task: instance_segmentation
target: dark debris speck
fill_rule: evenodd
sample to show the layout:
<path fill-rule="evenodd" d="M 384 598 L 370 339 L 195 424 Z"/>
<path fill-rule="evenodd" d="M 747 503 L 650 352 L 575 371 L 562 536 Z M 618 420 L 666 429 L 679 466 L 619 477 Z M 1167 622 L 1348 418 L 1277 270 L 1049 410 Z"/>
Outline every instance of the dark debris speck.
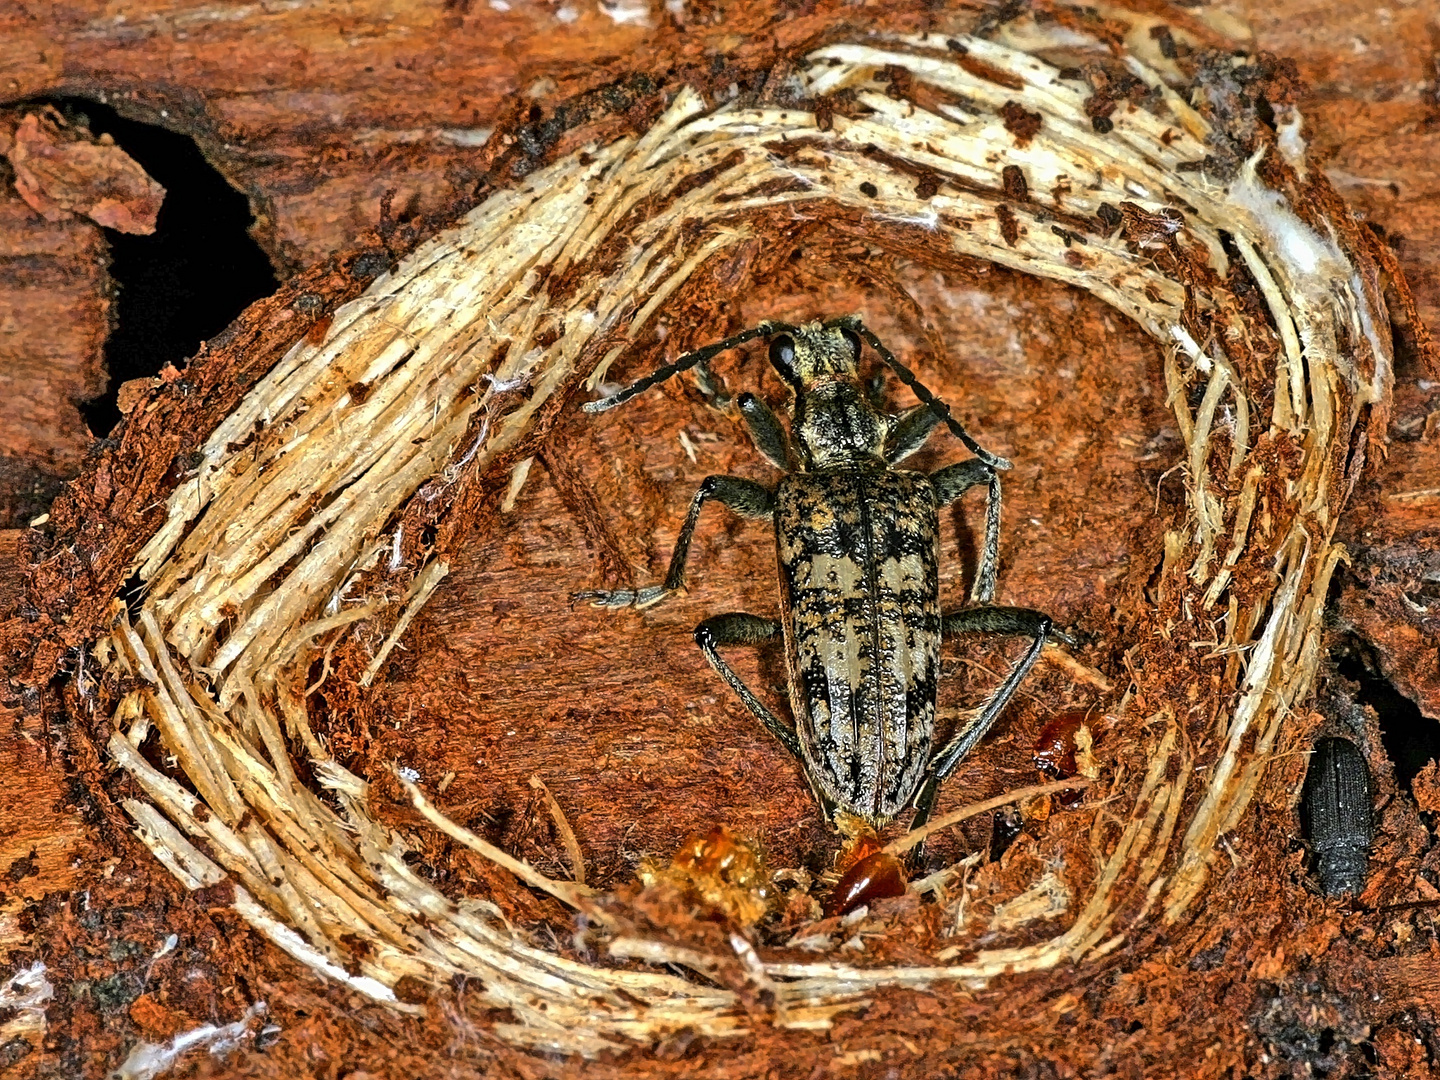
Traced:
<path fill-rule="evenodd" d="M 110 960 L 117 962 L 135 958 L 145 953 L 145 948 L 139 943 L 123 939 L 118 939 L 111 942 L 107 949 L 107 955 Z"/>
<path fill-rule="evenodd" d="M 12 861 L 5 873 L 5 877 L 11 882 L 18 883 L 28 877 L 37 876 L 39 872 L 37 865 L 37 851 L 33 846 L 28 855 L 20 857 Z"/>
<path fill-rule="evenodd" d="M 351 267 L 351 275 L 356 278 L 373 278 L 389 271 L 391 263 L 391 256 L 385 251 L 367 251 L 356 257 Z"/>
<path fill-rule="evenodd" d="M 261 1027 L 254 1037 L 254 1043 L 255 1049 L 262 1051 L 266 1050 L 277 1043 L 283 1030 L 279 1025 L 271 1023 Z"/>
<path fill-rule="evenodd" d="M 1007 197 L 1019 201 L 1028 201 L 1029 197 L 1028 186 L 1024 173 L 1017 165 L 1005 165 L 1002 170 L 1002 184 Z"/>
<path fill-rule="evenodd" d="M 0 1045 L 0 1070 L 5 1070 L 17 1064 L 32 1052 L 33 1047 L 24 1037 L 17 1036 Z"/>
<path fill-rule="evenodd" d="M 90 990 L 97 1007 L 104 1011 L 117 1011 L 128 1007 L 143 991 L 142 978 L 137 972 L 121 971 L 91 983 Z"/>

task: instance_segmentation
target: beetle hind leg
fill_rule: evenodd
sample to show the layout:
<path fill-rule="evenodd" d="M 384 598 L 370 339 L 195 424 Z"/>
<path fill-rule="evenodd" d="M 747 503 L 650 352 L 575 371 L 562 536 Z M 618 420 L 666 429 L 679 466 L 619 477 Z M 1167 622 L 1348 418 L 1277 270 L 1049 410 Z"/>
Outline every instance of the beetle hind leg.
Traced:
<path fill-rule="evenodd" d="M 746 685 L 717 652 L 720 646 L 762 643 L 782 634 L 782 625 L 777 621 L 746 613 L 727 613 L 708 618 L 697 627 L 694 633 L 695 641 L 713 668 L 732 688 L 751 712 L 797 759 L 801 757 L 800 746 L 793 730 L 776 716 Z"/>
<path fill-rule="evenodd" d="M 932 758 L 927 777 L 915 801 L 916 811 L 911 828 L 918 828 L 929 819 L 940 785 L 990 729 L 1036 661 L 1047 639 L 1055 634 L 1050 616 L 1032 609 L 986 605 L 968 608 L 942 617 L 942 637 L 962 633 L 1000 634 L 1032 637 L 1032 643 L 978 713 L 965 722 L 944 747 Z"/>

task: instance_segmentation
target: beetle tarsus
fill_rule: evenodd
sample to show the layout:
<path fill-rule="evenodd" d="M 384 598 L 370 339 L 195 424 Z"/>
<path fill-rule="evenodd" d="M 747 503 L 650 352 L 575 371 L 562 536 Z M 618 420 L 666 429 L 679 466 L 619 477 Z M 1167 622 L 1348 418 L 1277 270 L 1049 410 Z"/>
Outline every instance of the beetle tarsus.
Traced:
<path fill-rule="evenodd" d="M 764 518 L 773 514 L 773 495 L 768 489 L 753 481 L 743 478 L 717 474 L 706 477 L 693 498 L 685 521 L 677 538 L 664 583 L 633 590 L 595 591 L 576 593 L 575 600 L 590 600 L 593 606 L 614 609 L 629 607 L 643 609 L 656 605 L 685 586 L 685 567 L 691 542 L 703 505 L 712 499 L 721 503 L 743 517 Z"/>
<path fill-rule="evenodd" d="M 596 590 L 577 592 L 572 599 L 576 601 L 588 601 L 594 607 L 613 609 L 632 607 L 643 610 L 663 600 L 670 592 L 663 586 L 651 586 L 629 590 Z"/>

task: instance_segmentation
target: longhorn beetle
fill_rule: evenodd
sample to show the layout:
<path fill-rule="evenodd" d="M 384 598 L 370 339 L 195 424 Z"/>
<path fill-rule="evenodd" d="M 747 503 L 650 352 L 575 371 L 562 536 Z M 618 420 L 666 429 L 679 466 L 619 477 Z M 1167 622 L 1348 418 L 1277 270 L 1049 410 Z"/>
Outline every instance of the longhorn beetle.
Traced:
<path fill-rule="evenodd" d="M 579 592 L 600 607 L 647 607 L 683 588 L 687 554 L 703 505 L 715 499 L 742 516 L 773 520 L 777 542 L 781 619 L 736 612 L 708 617 L 693 634 L 706 659 L 768 730 L 797 758 L 828 816 L 845 829 L 847 815 L 878 829 L 913 805 L 916 827 L 929 817 L 939 786 L 992 725 L 1054 632 L 1051 618 L 1037 610 L 993 605 L 1001 511 L 1000 473 L 1011 463 L 984 450 L 857 316 L 798 325 L 769 321 L 680 357 L 611 397 L 584 404 L 586 412 L 605 412 L 681 372 L 756 338 L 769 338 L 769 360 L 794 395 L 789 433 L 759 397 L 743 392 L 735 401 L 759 454 L 785 474 L 773 490 L 747 479 L 720 474 L 706 477 L 691 503 L 663 584 L 634 590 Z M 940 639 L 966 632 L 1027 636 L 1032 644 L 980 709 L 943 746 L 934 746 Z M 938 511 L 977 485 L 988 489 L 984 544 L 969 607 L 942 615 L 938 587 Z M 781 721 L 740 679 L 717 651 L 724 646 L 763 642 L 784 634 L 793 729 Z M 922 403 L 897 415 L 883 414 L 871 403 L 858 375 L 863 338 Z M 941 420 L 975 457 L 927 474 L 894 468 L 923 445 Z"/>

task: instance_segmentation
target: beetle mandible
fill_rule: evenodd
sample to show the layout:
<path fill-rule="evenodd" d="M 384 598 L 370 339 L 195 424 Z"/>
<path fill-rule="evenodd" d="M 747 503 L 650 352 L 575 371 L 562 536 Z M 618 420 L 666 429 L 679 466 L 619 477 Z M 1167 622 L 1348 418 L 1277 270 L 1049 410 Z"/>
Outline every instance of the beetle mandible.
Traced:
<path fill-rule="evenodd" d="M 757 451 L 785 474 L 773 490 L 748 479 L 718 474 L 705 478 L 691 503 L 662 585 L 636 589 L 577 593 L 601 607 L 649 607 L 683 588 L 687 552 L 704 503 L 715 499 L 744 517 L 773 520 L 777 546 L 781 618 L 731 612 L 705 619 L 694 633 L 705 658 L 768 730 L 798 759 L 826 814 L 844 828 L 847 815 L 878 829 L 913 805 L 915 827 L 928 819 L 939 786 L 994 723 L 1052 635 L 1062 637 L 1040 610 L 993 605 L 1001 508 L 1000 472 L 1011 463 L 984 450 L 857 316 L 799 325 L 769 321 L 682 356 L 610 397 L 585 404 L 586 412 L 606 411 L 689 368 L 758 337 L 770 338 L 769 361 L 794 394 L 789 433 L 766 403 L 746 392 L 735 401 Z M 1031 644 L 978 712 L 965 719 L 945 744 L 934 746 L 940 638 L 961 632 L 1029 636 Z M 938 588 L 938 511 L 978 485 L 988 490 L 984 543 L 968 607 L 942 615 Z M 793 728 L 785 724 L 750 690 L 718 653 L 722 646 L 762 643 L 782 634 L 785 644 Z M 863 339 L 922 403 L 895 416 L 881 412 L 870 400 L 858 374 Z M 975 457 L 926 474 L 894 467 L 919 449 L 942 419 Z"/>

